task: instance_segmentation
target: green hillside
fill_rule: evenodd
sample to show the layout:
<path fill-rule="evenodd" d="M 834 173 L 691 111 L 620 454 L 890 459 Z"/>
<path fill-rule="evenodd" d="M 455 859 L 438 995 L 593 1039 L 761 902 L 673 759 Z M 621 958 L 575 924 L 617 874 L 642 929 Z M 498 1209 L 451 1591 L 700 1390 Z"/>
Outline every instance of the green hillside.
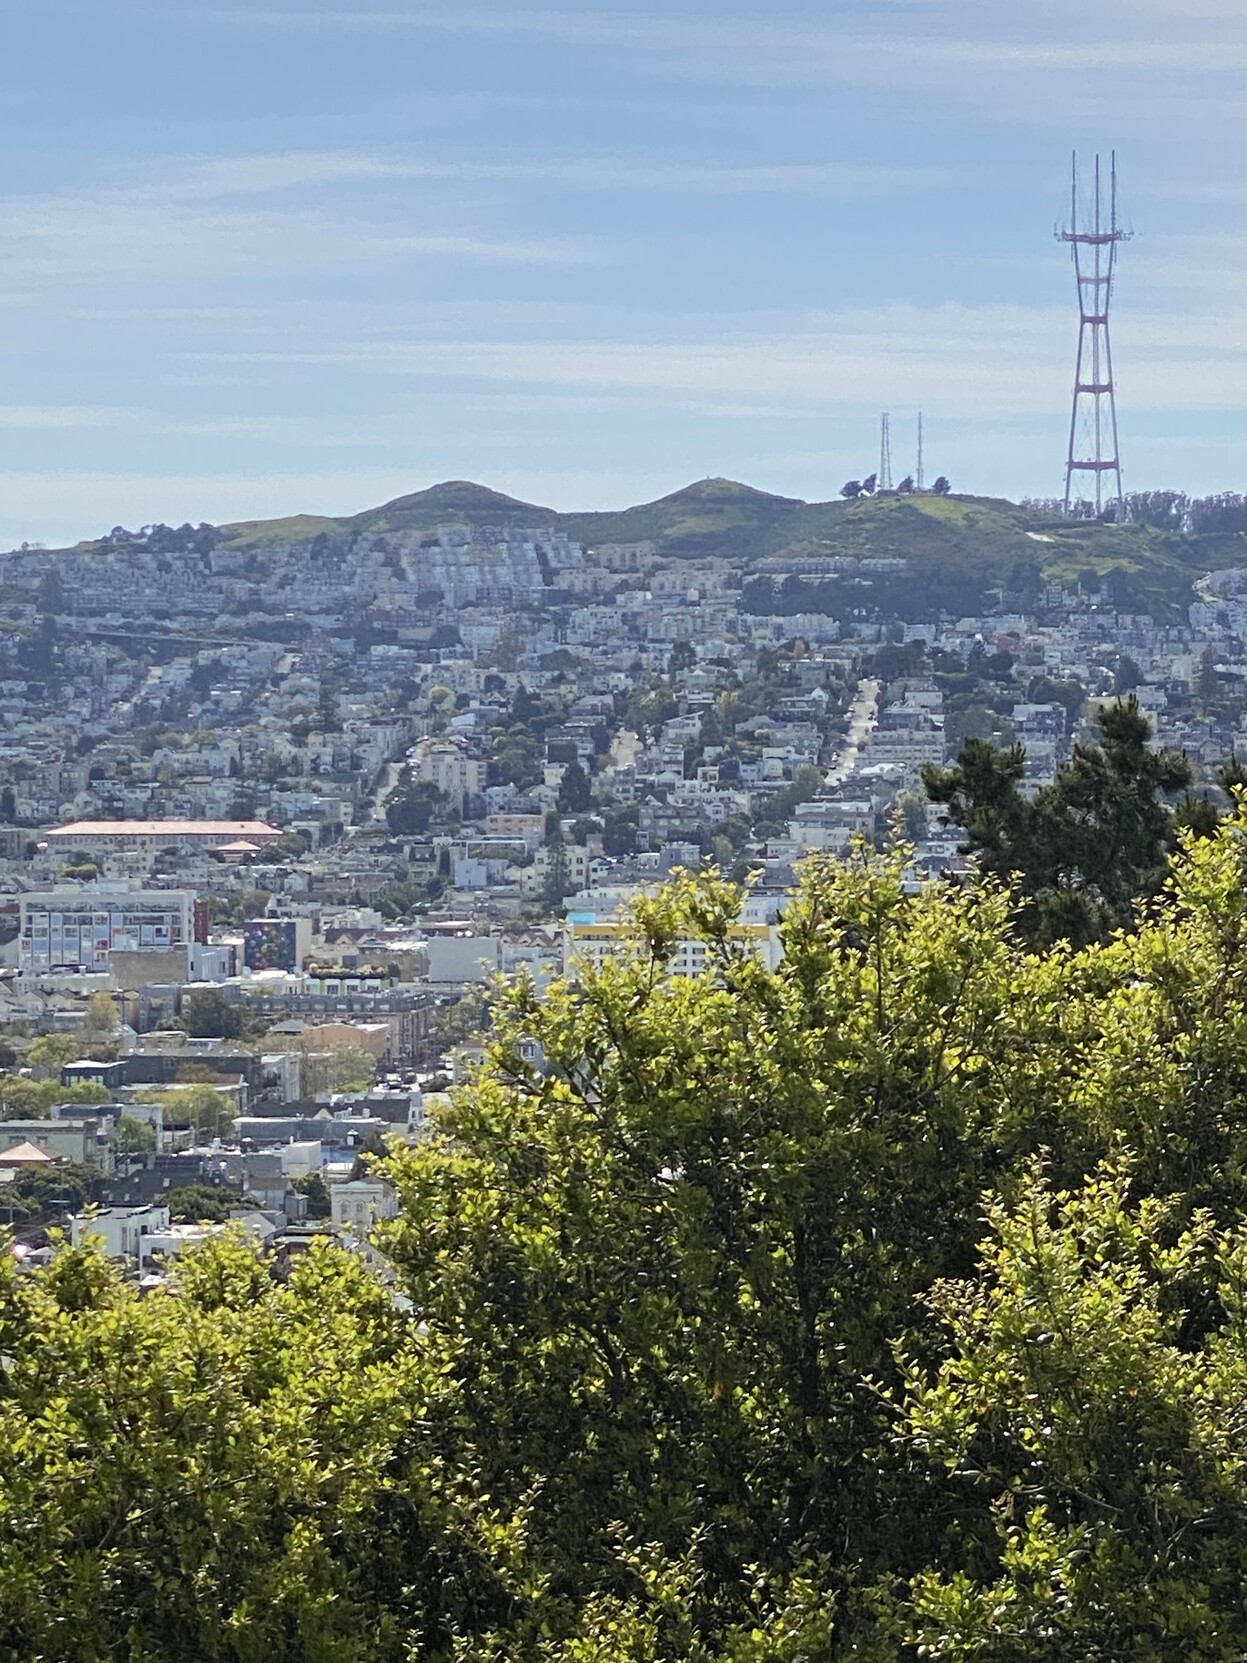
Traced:
<path fill-rule="evenodd" d="M 771 495 L 728 480 L 705 480 L 654 502 L 618 512 L 558 516 L 557 525 L 584 543 L 653 541 L 659 553 L 671 558 L 717 557 L 746 564 L 762 559 L 791 560 L 796 571 L 805 557 L 905 558 L 911 566 L 904 579 L 876 579 L 872 599 L 910 617 L 928 616 L 933 608 L 973 610 L 988 590 L 1030 599 L 1047 583 L 1108 589 L 1117 605 L 1150 611 L 1161 621 L 1179 620 L 1191 597 L 1193 580 L 1209 568 L 1247 561 L 1247 536 L 1187 538 L 1145 527 L 1057 519 L 1003 500 L 965 496 L 893 495 L 813 503 Z M 844 584 L 788 589 L 791 610 L 817 602 L 837 607 L 847 599 Z"/>
<path fill-rule="evenodd" d="M 775 603 L 794 612 L 815 604 L 833 609 L 862 600 L 905 617 L 929 616 L 933 610 L 972 611 L 995 590 L 1002 601 L 1033 599 L 1046 583 L 1107 589 L 1116 605 L 1150 612 L 1163 622 L 1180 619 L 1202 571 L 1247 562 L 1247 534 L 1225 532 L 1194 538 L 1141 526 L 1062 520 L 1003 500 L 968 496 L 892 495 L 812 503 L 767 493 L 727 479 L 706 479 L 647 504 L 610 512 L 560 513 L 463 480 L 445 482 L 354 515 L 336 518 L 308 515 L 224 525 L 216 533 L 224 544 L 257 552 L 330 536 L 347 558 L 354 543 L 391 534 L 430 536 L 444 526 L 502 526 L 557 529 L 585 544 L 652 542 L 660 555 L 670 559 L 718 559 L 746 568 L 761 560 L 790 565 L 794 576 Z M 848 580 L 801 585 L 802 562 L 829 555 L 862 559 L 901 557 L 910 563 L 903 580 L 881 576 L 858 580 L 856 597 Z"/>
<path fill-rule="evenodd" d="M 371 536 L 394 532 L 434 533 L 440 525 L 506 525 L 546 526 L 561 519 L 553 510 L 524 502 L 468 481 L 449 481 L 354 515 L 340 518 L 299 514 L 281 519 L 233 523 L 218 527 L 223 542 L 228 546 L 246 547 L 281 546 L 322 535 Z"/>
<path fill-rule="evenodd" d="M 325 516 L 298 514 L 281 519 L 240 522 L 220 528 L 222 541 L 230 546 L 251 547 L 277 546 L 308 540 L 321 533 L 337 531 L 343 522 Z"/>
<path fill-rule="evenodd" d="M 892 584 L 900 614 L 917 616 L 934 603 L 969 609 L 983 590 L 1000 590 L 1017 598 L 1032 597 L 1045 583 L 1108 589 L 1117 605 L 1146 610 L 1165 621 L 1178 617 L 1190 600 L 1193 581 L 1212 564 L 1231 564 L 1224 549 L 1212 560 L 1202 538 L 1187 539 L 1146 527 L 1054 519 L 1000 499 L 924 495 L 879 497 L 803 506 L 785 527 L 785 546 L 766 551 L 777 555 L 833 554 L 864 559 L 905 558 L 911 567 L 904 580 Z M 1247 557 L 1247 539 L 1239 539 L 1239 559 Z"/>
<path fill-rule="evenodd" d="M 707 479 L 651 503 L 621 511 L 562 515 L 558 523 L 570 536 L 586 544 L 654 542 L 662 554 L 681 557 L 716 556 L 732 559 L 748 559 L 788 543 L 794 517 L 808 506 L 799 500 L 775 496 L 726 479 Z"/>
<path fill-rule="evenodd" d="M 425 534 L 447 525 L 501 525 L 545 526 L 562 519 L 553 510 L 525 502 L 468 481 L 450 481 L 397 499 L 379 508 L 356 515 L 343 524 L 365 535 L 375 535 L 387 532 L 412 531 Z"/>

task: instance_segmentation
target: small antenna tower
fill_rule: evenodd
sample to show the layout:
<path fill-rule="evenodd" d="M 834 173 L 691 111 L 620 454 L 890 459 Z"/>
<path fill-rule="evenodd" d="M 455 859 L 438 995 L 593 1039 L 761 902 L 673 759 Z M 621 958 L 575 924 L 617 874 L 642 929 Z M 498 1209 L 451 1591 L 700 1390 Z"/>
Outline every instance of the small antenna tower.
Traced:
<path fill-rule="evenodd" d="M 1109 323 L 1117 245 L 1132 235 L 1118 227 L 1116 151 L 1111 154 L 1108 203 L 1102 197 L 1100 155 L 1095 156 L 1093 205 L 1090 226 L 1079 229 L 1078 172 L 1077 153 L 1073 155 L 1071 179 L 1071 215 L 1068 227 L 1056 233 L 1059 240 L 1071 246 L 1080 310 L 1080 325 L 1065 480 L 1064 513 L 1070 513 L 1074 473 L 1093 473 L 1096 515 L 1103 509 L 1106 475 L 1112 475 L 1113 495 L 1120 512 L 1122 505 L 1122 487 Z"/>
<path fill-rule="evenodd" d="M 890 414 L 884 411 L 881 416 L 881 434 L 880 457 L 877 484 L 878 490 L 890 490 L 892 485 L 890 434 Z"/>
<path fill-rule="evenodd" d="M 919 411 L 917 421 L 917 464 L 915 474 L 915 481 L 916 489 L 920 491 L 924 489 L 924 457 L 923 434 L 923 413 Z"/>

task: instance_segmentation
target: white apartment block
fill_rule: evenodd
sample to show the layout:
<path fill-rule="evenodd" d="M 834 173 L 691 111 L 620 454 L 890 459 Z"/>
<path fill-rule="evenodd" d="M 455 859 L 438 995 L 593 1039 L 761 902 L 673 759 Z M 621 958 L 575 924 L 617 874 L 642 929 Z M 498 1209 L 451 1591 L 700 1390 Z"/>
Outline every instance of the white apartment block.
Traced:
<path fill-rule="evenodd" d="M 397 1194 L 389 1184 L 380 1180 L 357 1179 L 346 1182 L 333 1184 L 330 1189 L 332 1221 L 336 1229 L 348 1231 L 363 1238 L 379 1220 L 394 1218 L 398 1213 Z"/>
<path fill-rule="evenodd" d="M 20 897 L 19 968 L 23 974 L 82 971 L 90 973 L 107 972 L 111 951 L 167 951 L 188 946 L 193 936 L 194 893 L 186 891 L 144 890 L 123 885 L 93 884 L 29 892 Z"/>
<path fill-rule="evenodd" d="M 578 968 L 589 966 L 599 970 L 610 958 L 631 956 L 638 951 L 639 941 L 636 931 L 630 925 L 608 922 L 579 922 L 570 918 L 565 931 L 563 969 L 564 976 L 574 977 Z M 776 970 L 783 957 L 783 948 L 777 927 L 763 924 L 737 924 L 729 930 L 729 942 L 755 955 L 769 970 Z M 678 978 L 702 975 L 712 964 L 712 947 L 702 939 L 686 938 L 676 944 L 667 973 Z"/>
<path fill-rule="evenodd" d="M 416 780 L 433 784 L 446 795 L 453 798 L 484 793 L 487 775 L 487 764 L 483 759 L 470 757 L 454 745 L 435 745 L 419 748 L 412 762 L 412 773 Z"/>
<path fill-rule="evenodd" d="M 76 1248 L 93 1239 L 99 1242 L 106 1258 L 141 1262 L 150 1252 L 148 1238 L 170 1229 L 170 1213 L 168 1207 L 148 1206 L 101 1208 L 92 1213 L 74 1216 L 71 1221 L 71 1243 Z"/>

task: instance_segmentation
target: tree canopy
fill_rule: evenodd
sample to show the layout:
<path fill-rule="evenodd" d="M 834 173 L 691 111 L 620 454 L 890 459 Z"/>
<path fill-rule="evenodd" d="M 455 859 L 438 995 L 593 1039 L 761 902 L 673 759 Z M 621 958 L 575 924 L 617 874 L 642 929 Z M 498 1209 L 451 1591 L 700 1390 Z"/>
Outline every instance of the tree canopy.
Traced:
<path fill-rule="evenodd" d="M 1104 706 L 1099 715 L 1100 742 L 1094 745 L 1078 744 L 1052 784 L 1030 796 L 1024 795 L 1025 751 L 1020 744 L 1001 749 L 984 738 L 967 738 L 952 769 L 925 768 L 923 777 L 929 798 L 947 806 L 949 820 L 966 830 L 966 850 L 974 853 L 982 870 L 1013 884 L 1026 905 L 1020 923 L 1030 939 L 1044 944 L 1064 937 L 1076 943 L 1097 939 L 1133 922 L 1138 905 L 1156 894 L 1165 878 L 1167 858 L 1177 839 L 1177 821 L 1169 800 L 1190 785 L 1193 770 L 1181 752 L 1152 748 L 1150 723 L 1134 698 Z"/>
<path fill-rule="evenodd" d="M 89 1250 L 65 1250 L 33 1277 L 0 1261 L 0 1652 L 26 1659 L 194 1658 L 573 1663 L 977 1662 L 1230 1663 L 1247 1653 L 1247 1437 L 1241 1407 L 1247 1384 L 1247 1123 L 1242 1088 L 1247 1009 L 1247 808 L 1202 837 L 1184 833 L 1153 903 L 1111 937 L 1033 951 L 1004 883 L 907 886 L 904 853 L 811 863 L 781 925 L 786 955 L 770 972 L 737 932 L 741 892 L 711 877 L 683 877 L 638 907 L 634 951 L 540 997 L 524 985 L 495 1000 L 491 1062 L 439 1115 L 431 1138 L 383 1158 L 401 1209 L 381 1235 L 397 1288 L 327 1244 L 274 1277 L 260 1254 L 229 1240 L 187 1258 L 167 1295 L 142 1299 Z M 680 941 L 707 943 L 703 975 L 670 975 Z"/>
<path fill-rule="evenodd" d="M 59 1076 L 61 1068 L 81 1055 L 83 1047 L 80 1040 L 69 1034 L 49 1033 L 35 1038 L 28 1047 L 26 1059 L 30 1067 L 45 1075 Z"/>

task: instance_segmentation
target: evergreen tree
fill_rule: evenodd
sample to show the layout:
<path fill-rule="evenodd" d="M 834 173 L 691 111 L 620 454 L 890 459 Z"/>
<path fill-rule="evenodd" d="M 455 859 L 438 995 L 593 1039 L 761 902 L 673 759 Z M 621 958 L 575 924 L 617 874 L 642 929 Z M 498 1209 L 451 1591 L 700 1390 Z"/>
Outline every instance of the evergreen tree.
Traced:
<path fill-rule="evenodd" d="M 561 814 L 570 816 L 587 813 L 593 804 L 589 776 L 579 761 L 572 761 L 564 770 L 558 793 L 558 807 Z"/>
<path fill-rule="evenodd" d="M 1149 721 L 1134 698 L 1106 706 L 1099 715 L 1100 743 L 1077 746 L 1052 783 L 1030 799 L 1022 793 L 1026 754 L 1019 744 L 1002 751 L 983 739 L 967 739 L 952 769 L 925 768 L 923 777 L 928 798 L 947 807 L 949 819 L 966 831 L 965 850 L 974 854 L 981 870 L 1013 885 L 1019 899 L 1030 904 L 1018 914 L 1018 925 L 1032 942 L 1047 943 L 1063 938 L 1081 944 L 1134 922 L 1138 902 L 1156 895 L 1163 880 L 1166 860 L 1176 841 L 1176 813 L 1167 800 L 1190 784 L 1191 766 L 1179 752 L 1151 748 Z"/>

